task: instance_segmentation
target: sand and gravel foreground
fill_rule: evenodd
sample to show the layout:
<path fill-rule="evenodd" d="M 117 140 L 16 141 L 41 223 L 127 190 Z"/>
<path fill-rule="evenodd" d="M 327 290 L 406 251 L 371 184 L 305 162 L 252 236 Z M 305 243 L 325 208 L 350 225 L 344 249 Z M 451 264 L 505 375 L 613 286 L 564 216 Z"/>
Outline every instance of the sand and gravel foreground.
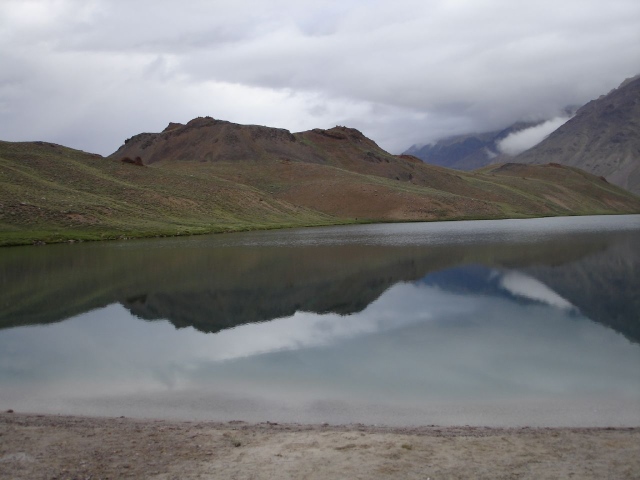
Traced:
<path fill-rule="evenodd" d="M 640 428 L 515 428 L 443 427 L 391 428 L 357 425 L 337 426 L 231 422 L 227 423 L 183 422 L 2 413 L 0 417 L 0 479 L 104 479 L 133 478 L 164 479 L 379 479 L 383 478 L 426 479 L 616 479 L 640 478 Z"/>

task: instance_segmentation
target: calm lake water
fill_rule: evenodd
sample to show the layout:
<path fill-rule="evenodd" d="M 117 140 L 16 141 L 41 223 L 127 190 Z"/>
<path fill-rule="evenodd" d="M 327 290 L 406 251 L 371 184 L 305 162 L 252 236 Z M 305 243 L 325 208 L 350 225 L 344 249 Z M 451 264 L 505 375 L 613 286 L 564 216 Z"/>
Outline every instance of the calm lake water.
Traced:
<path fill-rule="evenodd" d="M 590 426 L 640 425 L 640 215 L 462 222 L 394 224 L 290 230 L 183 238 L 0 249 L 0 409 L 33 412 L 189 419 L 389 424 L 393 425 Z"/>

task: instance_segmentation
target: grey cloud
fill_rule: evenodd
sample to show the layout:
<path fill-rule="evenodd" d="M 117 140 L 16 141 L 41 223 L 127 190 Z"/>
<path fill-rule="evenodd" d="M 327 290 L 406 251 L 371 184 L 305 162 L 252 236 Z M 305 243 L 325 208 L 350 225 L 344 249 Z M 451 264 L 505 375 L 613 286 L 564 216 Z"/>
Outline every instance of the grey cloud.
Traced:
<path fill-rule="evenodd" d="M 499 0 L 426 2 L 411 0 L 365 2 L 361 0 L 316 2 L 287 0 L 222 2 L 201 0 L 182 4 L 162 0 L 23 2 L 8 0 L 0 5 L 0 59 L 4 60 L 0 83 L 0 124 L 4 139 L 73 140 L 76 147 L 110 154 L 121 140 L 133 134 L 197 115 L 211 115 L 243 123 L 264 123 L 293 130 L 347 124 L 363 131 L 384 147 L 397 153 L 413 143 L 424 143 L 446 135 L 499 128 L 523 118 L 549 118 L 567 104 L 582 104 L 617 86 L 624 78 L 637 73 L 640 50 L 640 2 L 628 0 L 574 0 L 528 3 Z M 10 78 L 28 86 L 28 95 L 15 86 Z"/>

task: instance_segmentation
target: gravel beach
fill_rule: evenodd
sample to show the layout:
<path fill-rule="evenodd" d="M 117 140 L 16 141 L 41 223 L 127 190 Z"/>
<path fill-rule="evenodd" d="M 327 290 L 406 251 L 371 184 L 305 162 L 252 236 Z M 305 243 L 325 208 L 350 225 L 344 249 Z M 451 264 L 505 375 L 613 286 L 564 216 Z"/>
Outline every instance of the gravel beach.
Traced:
<path fill-rule="evenodd" d="M 338 426 L 264 423 L 252 424 L 239 421 L 223 423 L 41 415 L 6 412 L 0 414 L 0 479 L 106 479 L 129 478 L 172 479 L 328 479 L 337 478 L 478 479 L 491 478 L 546 479 L 569 478 L 592 479 L 625 479 L 640 478 L 640 428 L 525 428 L 447 427 L 434 426 L 395 428 L 355 424 Z"/>

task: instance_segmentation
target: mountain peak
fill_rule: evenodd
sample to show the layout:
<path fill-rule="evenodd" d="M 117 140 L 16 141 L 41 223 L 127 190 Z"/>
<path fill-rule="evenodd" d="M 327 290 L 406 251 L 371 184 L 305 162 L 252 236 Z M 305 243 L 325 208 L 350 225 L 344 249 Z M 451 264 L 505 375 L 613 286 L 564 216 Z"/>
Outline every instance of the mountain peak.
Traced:
<path fill-rule="evenodd" d="M 163 133 L 173 130 L 178 129 L 176 128 L 184 127 L 184 125 L 180 123 L 178 123 L 170 122 L 168 125 L 162 132 Z"/>
<path fill-rule="evenodd" d="M 296 139 L 288 130 L 255 125 L 241 125 L 207 116 L 194 118 L 185 124 L 172 122 L 160 133 L 141 133 L 130 138 L 114 153 L 110 157 L 120 159 L 125 157 L 134 158 L 140 157 L 144 165 L 162 161 L 225 161 L 254 160 L 265 157 L 265 153 L 280 148 L 282 144 L 294 143 Z"/>
<path fill-rule="evenodd" d="M 229 124 L 230 122 L 222 120 L 215 119 L 209 115 L 204 117 L 197 117 L 189 121 L 186 125 L 186 127 L 196 128 L 200 128 L 214 126 L 222 123 L 225 124 Z"/>

